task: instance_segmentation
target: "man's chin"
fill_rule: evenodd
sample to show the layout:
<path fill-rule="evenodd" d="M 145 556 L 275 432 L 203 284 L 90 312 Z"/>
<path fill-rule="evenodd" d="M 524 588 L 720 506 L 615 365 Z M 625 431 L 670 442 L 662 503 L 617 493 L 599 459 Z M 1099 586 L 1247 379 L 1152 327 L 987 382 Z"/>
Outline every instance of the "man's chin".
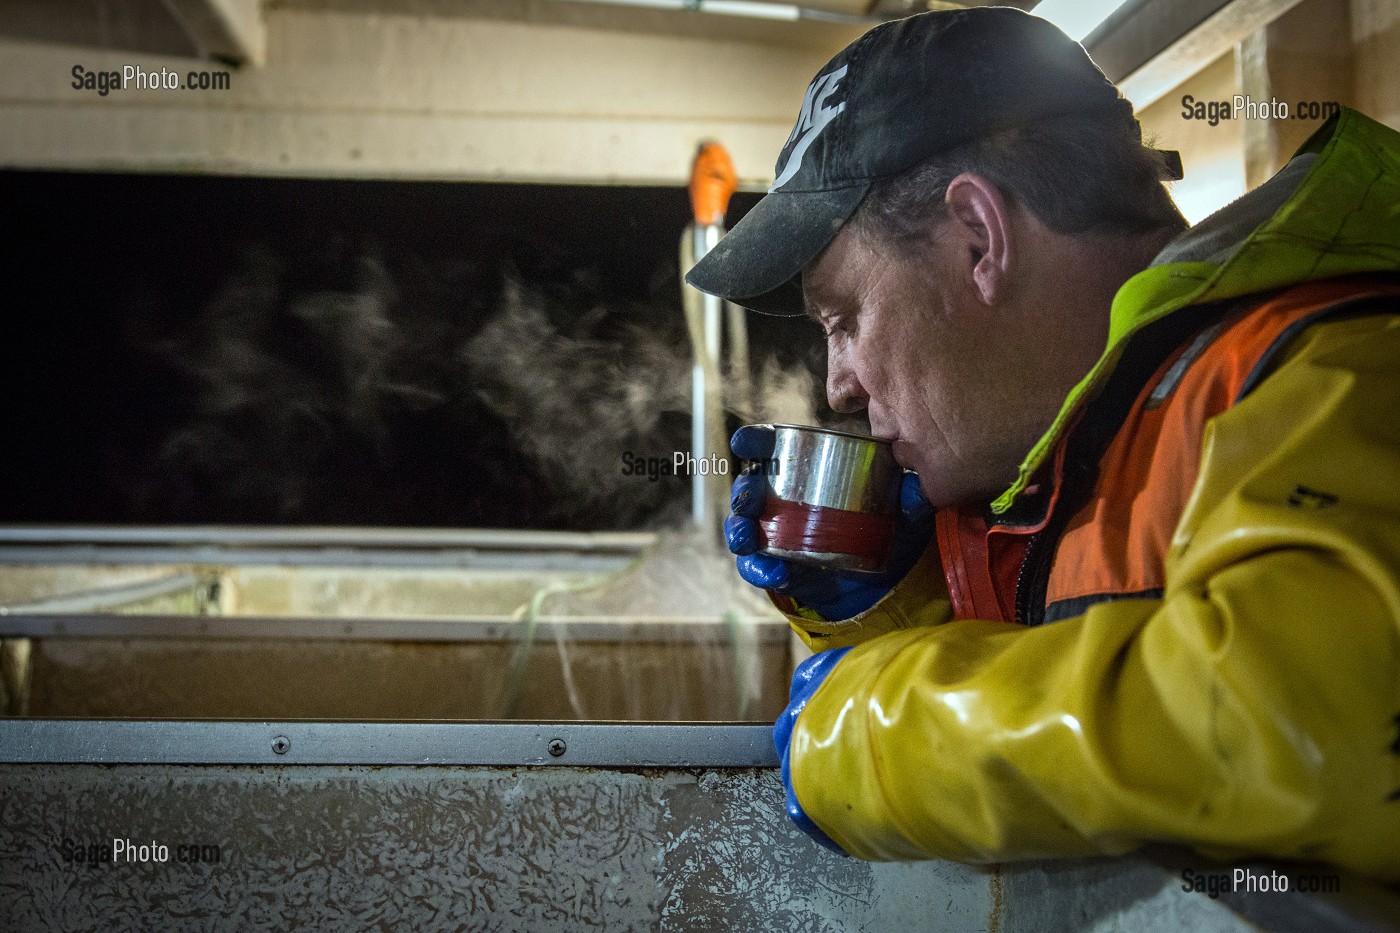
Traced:
<path fill-rule="evenodd" d="M 907 441 L 900 439 L 895 439 L 891 446 L 892 453 L 897 463 L 904 469 L 918 472 L 917 462 L 918 458 L 916 448 Z"/>
<path fill-rule="evenodd" d="M 924 455 L 917 445 L 901 438 L 896 438 L 891 445 L 892 454 L 900 467 L 918 474 L 922 493 L 934 508 L 945 508 L 966 503 L 977 498 L 965 488 L 956 486 L 957 475 L 944 468 L 937 467 L 937 457 Z"/>
<path fill-rule="evenodd" d="M 939 487 L 923 474 L 919 473 L 921 491 L 926 499 L 934 509 L 941 509 L 950 507 L 958 504 L 946 488 Z"/>
<path fill-rule="evenodd" d="M 918 474 L 922 493 L 927 501 L 936 509 L 941 509 L 962 505 L 976 498 L 968 495 L 965 490 L 954 488 L 947 483 L 948 477 L 946 473 L 935 468 L 920 468 L 915 461 L 906 465 L 901 461 L 902 466 Z"/>

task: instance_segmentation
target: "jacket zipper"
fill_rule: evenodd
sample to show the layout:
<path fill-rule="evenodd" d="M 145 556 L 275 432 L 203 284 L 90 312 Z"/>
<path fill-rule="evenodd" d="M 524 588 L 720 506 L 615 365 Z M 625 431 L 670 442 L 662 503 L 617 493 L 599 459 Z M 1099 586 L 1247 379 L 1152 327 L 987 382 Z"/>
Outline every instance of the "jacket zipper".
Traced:
<path fill-rule="evenodd" d="M 1060 479 L 1061 491 L 1053 502 L 1053 511 L 1040 531 L 1033 534 L 1024 554 L 1017 576 L 1015 604 L 1015 621 L 1021 625 L 1034 626 L 1043 624 L 1045 616 L 1045 602 L 1053 557 L 1062 534 L 1070 519 L 1082 506 L 1097 477 L 1097 467 L 1075 467 L 1073 460 L 1067 457 Z"/>
<path fill-rule="evenodd" d="M 1038 585 L 1033 587 L 1032 580 L 1040 577 L 1040 565 L 1045 563 L 1040 557 L 1040 553 L 1043 549 L 1042 544 L 1048 530 L 1047 528 L 1033 534 L 1019 568 L 1015 592 L 1015 621 L 1019 624 L 1027 626 L 1040 624 L 1043 612 L 1033 612 L 1034 602 L 1033 591 L 1041 589 Z"/>

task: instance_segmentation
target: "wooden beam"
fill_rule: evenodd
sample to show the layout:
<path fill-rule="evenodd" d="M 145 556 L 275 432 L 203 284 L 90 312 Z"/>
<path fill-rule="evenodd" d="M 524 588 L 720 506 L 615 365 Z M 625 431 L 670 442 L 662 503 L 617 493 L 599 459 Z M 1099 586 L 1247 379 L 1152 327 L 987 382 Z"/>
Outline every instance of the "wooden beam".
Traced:
<path fill-rule="evenodd" d="M 1139 110 L 1155 102 L 1211 62 L 1294 7 L 1301 0 L 1150 0 L 1125 8 L 1091 36 L 1087 46 L 1091 56 Z"/>
<path fill-rule="evenodd" d="M 0 4 L 0 36 L 26 42 L 50 44 L 98 50 L 116 50 L 164 56 L 189 57 L 195 52 L 187 33 L 176 24 L 169 11 L 159 0 L 126 0 L 120 3 L 95 4 L 90 0 L 8 0 Z"/>
<path fill-rule="evenodd" d="M 259 66 L 265 62 L 266 34 L 262 0 L 168 0 L 168 5 L 202 56 L 235 65 L 249 64 Z"/>
<path fill-rule="evenodd" d="M 1291 112 L 1302 103 L 1354 105 L 1351 33 L 1348 6 L 1331 0 L 1302 0 L 1297 7 L 1247 38 L 1241 45 L 1238 60 L 1240 93 L 1255 102 L 1279 101 L 1290 108 L 1289 117 L 1246 118 L 1244 125 L 1247 187 L 1256 187 L 1280 169 L 1332 111 L 1320 107 L 1317 113 Z"/>
<path fill-rule="evenodd" d="M 99 171 L 203 172 L 271 176 L 440 179 L 590 184 L 683 185 L 699 139 L 722 138 L 748 190 L 765 190 L 772 179 L 773 156 L 782 148 L 810 78 L 849 40 L 850 28 L 805 30 L 803 24 L 756 23 L 806 33 L 802 46 L 763 45 L 739 30 L 736 38 L 697 41 L 691 33 L 584 28 L 516 19 L 340 12 L 336 6 L 350 0 L 311 0 L 306 4 L 268 4 L 269 57 L 264 66 L 234 74 L 227 92 L 173 93 L 135 88 L 105 97 L 72 89 L 70 70 L 77 61 L 91 71 L 120 70 L 133 56 L 121 49 L 83 49 L 0 40 L 0 168 Z M 731 18 L 675 13 L 675 20 L 731 22 Z M 195 62 L 168 62 L 185 71 Z"/>

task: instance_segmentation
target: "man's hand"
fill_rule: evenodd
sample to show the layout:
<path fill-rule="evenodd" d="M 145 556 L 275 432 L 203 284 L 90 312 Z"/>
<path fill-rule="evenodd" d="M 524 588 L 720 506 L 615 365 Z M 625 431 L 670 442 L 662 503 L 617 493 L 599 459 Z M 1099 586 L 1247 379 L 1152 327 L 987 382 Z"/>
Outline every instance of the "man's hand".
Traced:
<path fill-rule="evenodd" d="M 801 663 L 795 671 L 791 686 L 789 704 L 774 725 L 773 736 L 781 767 L 781 775 L 785 789 L 786 813 L 800 829 L 826 848 L 841 854 L 847 854 L 831 838 L 812 821 L 802 808 L 796 796 L 792 782 L 790 764 L 790 745 L 797 718 L 830 671 L 851 648 L 845 647 L 820 652 Z"/>
<path fill-rule="evenodd" d="M 737 555 L 738 574 L 751 585 L 790 597 L 831 621 L 846 620 L 870 608 L 904 577 L 926 548 L 933 532 L 933 510 L 921 492 L 917 475 L 906 472 L 902 479 L 893 553 L 887 570 L 881 573 L 830 570 L 801 564 L 757 552 L 763 543 L 758 518 L 764 507 L 766 480 L 759 472 L 739 475 L 732 487 L 730 516 L 725 521 L 725 536 L 730 551 Z M 735 453 L 746 460 L 766 460 L 773 455 L 775 436 L 771 429 L 759 426 L 746 426 L 735 433 L 730 444 Z"/>

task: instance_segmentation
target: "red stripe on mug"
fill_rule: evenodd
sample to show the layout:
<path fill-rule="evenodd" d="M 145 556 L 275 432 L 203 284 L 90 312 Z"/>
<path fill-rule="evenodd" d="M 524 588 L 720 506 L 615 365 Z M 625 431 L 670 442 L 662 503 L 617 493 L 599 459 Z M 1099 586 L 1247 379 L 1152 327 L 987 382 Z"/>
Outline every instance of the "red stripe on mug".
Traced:
<path fill-rule="evenodd" d="M 888 558 L 892 547 L 896 518 L 891 514 L 875 514 L 808 505 L 781 499 L 769 494 L 759 522 L 768 546 L 788 551 L 848 555 L 882 565 Z"/>

